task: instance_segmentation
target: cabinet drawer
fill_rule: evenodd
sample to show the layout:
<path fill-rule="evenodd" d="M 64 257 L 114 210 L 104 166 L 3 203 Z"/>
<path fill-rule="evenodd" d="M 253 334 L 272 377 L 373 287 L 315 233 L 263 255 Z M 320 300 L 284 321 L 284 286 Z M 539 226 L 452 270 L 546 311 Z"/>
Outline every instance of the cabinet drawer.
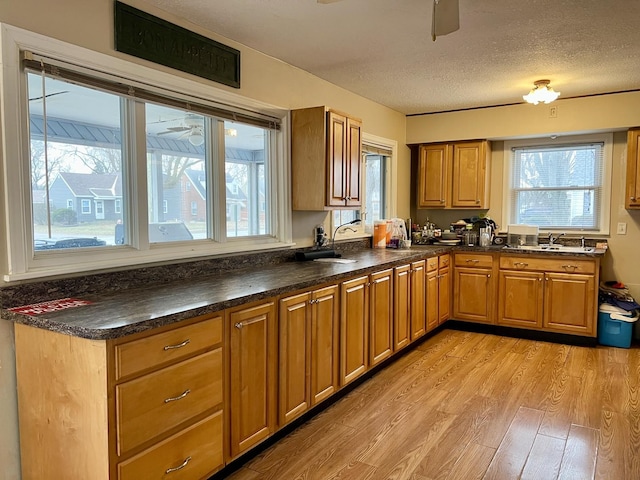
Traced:
<path fill-rule="evenodd" d="M 437 270 L 438 266 L 438 257 L 431 257 L 426 260 L 426 268 L 428 272 L 432 271 Z"/>
<path fill-rule="evenodd" d="M 223 374 L 222 369 L 222 347 L 214 350 L 136 379 L 116 386 L 116 405 L 118 453 L 121 454 L 163 433 L 202 412 L 222 403 Z"/>
<path fill-rule="evenodd" d="M 450 263 L 450 256 L 449 254 L 445 254 L 438 257 L 439 263 L 439 265 L 438 265 L 440 269 L 449 267 Z"/>
<path fill-rule="evenodd" d="M 118 480 L 137 480 L 145 478 L 169 478 L 179 480 L 198 479 L 205 478 L 223 465 L 223 433 L 222 410 L 213 415 L 193 425 L 118 465 Z"/>
<path fill-rule="evenodd" d="M 140 372 L 171 362 L 177 361 L 205 348 L 210 347 L 222 342 L 222 315 L 207 320 L 115 346 L 115 364 L 116 380 Z"/>
<path fill-rule="evenodd" d="M 543 271 L 548 272 L 571 273 L 594 274 L 596 270 L 595 261 L 578 259 L 574 257 L 554 258 L 545 258 L 525 256 L 521 257 L 503 256 L 500 259 L 500 268 L 505 269 L 527 271 Z"/>
<path fill-rule="evenodd" d="M 455 256 L 455 266 L 460 267 L 467 267 L 472 268 L 476 267 L 481 268 L 491 268 L 493 263 L 493 259 L 491 255 L 485 254 L 461 253 L 456 253 Z"/>

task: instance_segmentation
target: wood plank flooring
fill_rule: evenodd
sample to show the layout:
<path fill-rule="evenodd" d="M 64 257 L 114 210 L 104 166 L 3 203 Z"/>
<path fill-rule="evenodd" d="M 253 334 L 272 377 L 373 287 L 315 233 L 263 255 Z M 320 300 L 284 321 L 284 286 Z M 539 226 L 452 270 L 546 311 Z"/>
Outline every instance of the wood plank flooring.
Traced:
<path fill-rule="evenodd" d="M 580 347 L 450 330 L 443 330 L 368 380 L 329 408 L 253 459 L 228 478 L 232 480 L 347 479 L 441 480 L 502 479 L 640 480 L 640 348 Z"/>

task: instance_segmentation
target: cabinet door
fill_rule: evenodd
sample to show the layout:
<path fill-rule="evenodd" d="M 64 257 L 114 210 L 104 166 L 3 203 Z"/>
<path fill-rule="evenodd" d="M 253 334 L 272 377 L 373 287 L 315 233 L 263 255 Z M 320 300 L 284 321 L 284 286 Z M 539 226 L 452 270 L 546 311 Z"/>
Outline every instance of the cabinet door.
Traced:
<path fill-rule="evenodd" d="M 450 160 L 450 148 L 448 144 L 420 145 L 419 154 L 418 177 L 418 208 L 443 208 L 448 205 L 451 178 L 449 174 L 450 170 L 449 166 Z"/>
<path fill-rule="evenodd" d="M 367 369 L 368 365 L 368 276 L 365 276 L 341 283 L 341 312 L 340 317 L 341 323 L 340 348 L 341 352 L 340 359 L 341 384 L 345 385 L 364 373 Z"/>
<path fill-rule="evenodd" d="M 312 293 L 311 306 L 311 404 L 315 405 L 337 391 L 338 385 L 338 356 L 339 334 L 339 319 L 338 286 L 333 285 L 319 290 Z"/>
<path fill-rule="evenodd" d="M 453 145 L 452 166 L 452 194 L 451 207 L 477 208 L 489 208 L 485 199 L 486 167 L 486 142 L 461 142 Z"/>
<path fill-rule="evenodd" d="M 329 111 L 327 114 L 328 128 L 328 139 L 327 154 L 328 176 L 326 181 L 327 195 L 327 206 L 346 206 L 346 201 L 348 184 L 347 137 L 348 133 L 347 118 L 334 112 Z"/>
<path fill-rule="evenodd" d="M 310 407 L 310 392 L 309 387 L 310 365 L 310 342 L 311 336 L 309 330 L 311 326 L 309 302 L 311 298 L 310 292 L 285 298 L 280 300 L 279 307 L 279 424 L 284 425 L 304 412 Z"/>
<path fill-rule="evenodd" d="M 411 279 L 410 283 L 411 289 L 411 340 L 415 340 L 426 333 L 426 309 L 425 305 L 426 295 L 426 287 L 425 283 L 426 277 L 425 268 L 426 270 L 425 261 L 421 260 L 422 261 L 412 262 L 411 267 Z"/>
<path fill-rule="evenodd" d="M 498 298 L 499 298 L 497 323 L 501 325 L 532 328 L 541 328 L 543 315 L 543 285 L 544 274 L 539 272 L 524 272 L 501 270 L 499 276 Z"/>
<path fill-rule="evenodd" d="M 410 265 L 404 265 L 395 268 L 394 273 L 394 350 L 398 350 L 409 344 L 410 340 L 411 295 L 410 286 L 410 276 L 411 274 Z"/>
<path fill-rule="evenodd" d="M 435 271 L 428 272 L 426 276 L 426 330 L 430 331 L 438 326 L 439 314 L 438 309 L 439 305 L 438 290 L 438 270 L 433 270 Z"/>
<path fill-rule="evenodd" d="M 453 316 L 457 319 L 485 323 L 494 323 L 492 303 L 494 298 L 494 280 L 491 275 L 492 270 L 483 268 L 473 268 L 457 267 L 454 271 L 454 309 Z"/>
<path fill-rule="evenodd" d="M 276 416 L 276 368 L 277 364 L 276 305 L 272 300 L 258 305 L 229 311 L 230 351 L 230 387 L 231 449 L 231 456 L 235 457 L 267 437 L 274 431 Z"/>
<path fill-rule="evenodd" d="M 369 317 L 370 341 L 369 345 L 370 355 L 370 365 L 372 366 L 391 356 L 393 349 L 393 270 L 389 269 L 384 271 L 378 272 L 370 275 L 370 288 Z"/>
<path fill-rule="evenodd" d="M 627 209 L 631 209 L 640 208 L 640 129 L 633 129 L 628 132 L 627 144 L 628 143 L 627 163 L 626 186 L 626 191 L 625 204 Z"/>
<path fill-rule="evenodd" d="M 362 163 L 361 128 L 361 122 L 347 117 L 347 155 L 346 159 L 347 164 L 346 169 L 347 173 L 346 186 L 346 206 L 353 207 L 357 207 L 361 205 L 361 167 Z"/>
<path fill-rule="evenodd" d="M 441 324 L 448 320 L 450 317 L 451 289 L 451 277 L 449 268 L 444 268 L 439 270 L 438 281 L 438 312 L 439 316 L 438 323 Z"/>
<path fill-rule="evenodd" d="M 595 336 L 596 331 L 595 324 L 595 318 L 597 307 L 597 302 L 595 286 L 595 279 L 594 275 L 545 273 L 545 283 L 544 328 L 546 329 L 566 333 L 582 335 Z"/>

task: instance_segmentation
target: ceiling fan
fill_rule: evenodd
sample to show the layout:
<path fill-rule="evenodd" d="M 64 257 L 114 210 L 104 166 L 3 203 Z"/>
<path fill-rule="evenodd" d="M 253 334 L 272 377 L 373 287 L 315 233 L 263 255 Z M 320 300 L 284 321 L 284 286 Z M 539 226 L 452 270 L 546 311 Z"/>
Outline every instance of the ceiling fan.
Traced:
<path fill-rule="evenodd" d="M 176 138 L 181 139 L 186 138 L 192 145 L 197 146 L 204 144 L 204 119 L 202 116 L 193 114 L 187 114 L 181 121 L 181 125 L 172 127 L 168 127 L 163 131 L 160 132 L 156 135 L 164 135 L 173 133 L 184 132 Z"/>
<path fill-rule="evenodd" d="M 453 32 L 459 29 L 459 0 L 433 0 L 432 29 L 432 38 L 434 42 L 437 36 L 442 36 Z M 317 3 L 324 4 L 328 4 L 337 2 L 342 0 L 317 0 Z"/>

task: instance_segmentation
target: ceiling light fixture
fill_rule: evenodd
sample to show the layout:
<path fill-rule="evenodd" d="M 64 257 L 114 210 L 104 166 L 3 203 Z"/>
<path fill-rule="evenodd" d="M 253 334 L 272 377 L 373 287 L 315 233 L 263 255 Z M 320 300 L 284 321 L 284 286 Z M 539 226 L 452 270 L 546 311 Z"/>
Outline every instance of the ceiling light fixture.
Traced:
<path fill-rule="evenodd" d="M 551 81 L 544 79 L 546 80 L 539 80 L 534 82 L 534 87 L 528 94 L 523 96 L 523 99 L 527 102 L 536 105 L 541 102 L 547 104 L 552 102 L 558 98 L 561 92 L 555 92 L 549 85 Z"/>

